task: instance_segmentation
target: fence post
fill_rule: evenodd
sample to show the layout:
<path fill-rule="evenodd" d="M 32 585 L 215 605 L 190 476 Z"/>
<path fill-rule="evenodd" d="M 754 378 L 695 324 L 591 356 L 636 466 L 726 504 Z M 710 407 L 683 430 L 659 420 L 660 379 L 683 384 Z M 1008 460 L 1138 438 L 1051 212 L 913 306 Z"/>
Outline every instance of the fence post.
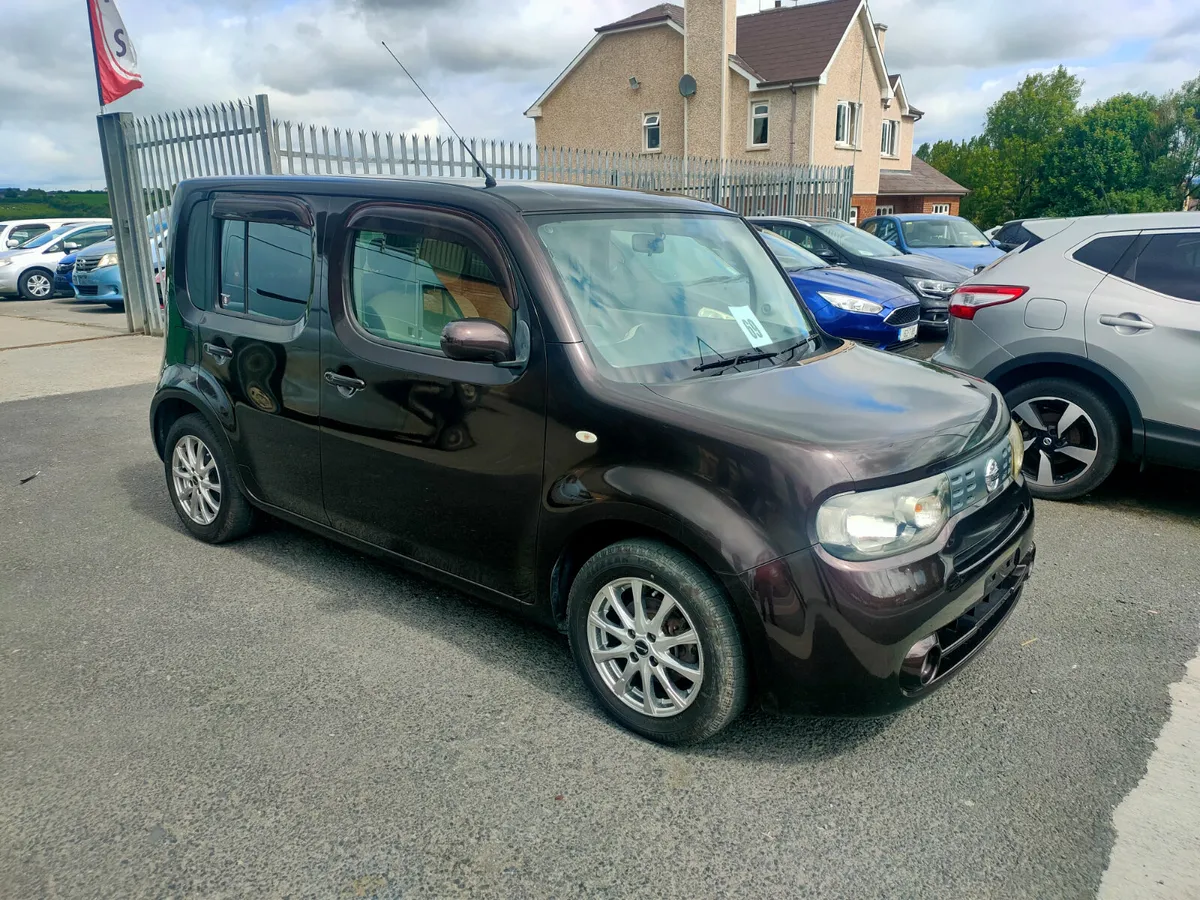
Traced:
<path fill-rule="evenodd" d="M 281 174 L 280 158 L 277 137 L 270 114 L 268 95 L 264 94 L 257 94 L 254 99 L 259 132 L 264 170 L 263 174 Z"/>
<path fill-rule="evenodd" d="M 162 333 L 156 326 L 159 317 L 150 313 L 150 303 L 158 304 L 149 256 L 150 238 L 145 218 L 140 212 L 143 203 L 137 202 L 142 188 L 133 156 L 134 152 L 127 138 L 127 127 L 132 121 L 131 113 L 108 113 L 96 117 L 124 295 L 128 329 L 132 333 Z"/>

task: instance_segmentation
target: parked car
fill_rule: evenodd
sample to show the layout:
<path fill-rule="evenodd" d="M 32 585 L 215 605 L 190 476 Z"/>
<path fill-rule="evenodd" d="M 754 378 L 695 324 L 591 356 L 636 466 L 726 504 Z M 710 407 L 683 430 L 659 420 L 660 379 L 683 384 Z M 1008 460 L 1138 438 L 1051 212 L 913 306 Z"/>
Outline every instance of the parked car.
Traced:
<path fill-rule="evenodd" d="M 1034 232 L 1025 226 L 1027 222 L 1037 221 L 1032 219 L 1019 219 L 1009 221 L 998 227 L 994 235 L 989 236 L 992 244 L 1003 252 L 1009 252 L 1027 244 L 1036 244 L 1041 240 Z"/>
<path fill-rule="evenodd" d="M 921 325 L 933 329 L 945 329 L 948 315 L 949 297 L 958 285 L 971 276 L 971 270 L 958 265 L 930 257 L 904 254 L 862 230 L 836 219 L 829 218 L 751 217 L 753 223 L 774 232 L 834 265 L 840 265 L 884 278 L 915 292 L 921 301 Z"/>
<path fill-rule="evenodd" d="M 1185 212 L 1031 220 L 1024 225 L 1039 238 L 964 284 L 952 298 L 950 331 L 945 348 L 933 357 L 936 362 L 988 379 L 1003 391 L 1024 436 L 1026 476 L 1035 495 L 1051 499 L 1077 498 L 1102 484 L 1120 458 L 1194 468 L 1200 467 L 1200 352 L 1200 219 Z"/>
<path fill-rule="evenodd" d="M 96 244 L 78 253 L 74 266 L 73 280 L 75 297 L 81 301 L 105 303 L 115 309 L 124 309 L 124 300 L 118 255 L 115 242 L 110 240 Z"/>
<path fill-rule="evenodd" d="M 917 337 L 921 303 L 913 293 L 883 278 L 830 265 L 815 255 L 769 230 L 762 231 L 764 241 L 788 276 L 822 329 L 835 336 L 854 340 L 883 349 L 895 351 L 909 346 Z"/>
<path fill-rule="evenodd" d="M 164 366 L 150 410 L 151 432 L 182 527 L 213 544 L 246 534 L 258 509 L 440 579 L 566 632 L 581 675 L 603 709 L 626 726 L 654 740 L 678 743 L 708 738 L 738 716 L 753 689 L 772 708 L 878 713 L 914 702 L 941 684 L 977 653 L 1015 606 L 1034 558 L 1032 501 L 1019 474 L 1021 448 L 999 392 L 982 381 L 832 337 L 819 329 L 754 229 L 729 211 L 684 198 L 535 182 L 490 187 L 455 181 L 278 176 L 190 180 L 178 185 L 172 224 Z"/>
<path fill-rule="evenodd" d="M 73 285 L 73 270 L 76 259 L 76 253 L 70 253 L 60 260 L 55 270 L 53 286 L 53 293 L 57 296 L 75 296 Z"/>
<path fill-rule="evenodd" d="M 66 226 L 47 232 L 18 248 L 0 254 L 0 295 L 17 293 L 26 300 L 49 299 L 53 294 L 56 268 L 64 256 L 111 237 L 114 233 L 111 224 L 91 224 L 79 226 Z"/>
<path fill-rule="evenodd" d="M 918 254 L 939 258 L 974 271 L 979 270 L 1003 255 L 972 223 L 962 217 L 938 214 L 892 214 L 866 219 L 859 227 L 906 254 Z"/>
<path fill-rule="evenodd" d="M 34 217 L 30 218 L 0 221 L 0 250 L 9 250 L 14 249 L 49 231 L 59 228 L 65 225 L 94 224 L 107 222 L 107 219 L 84 218 L 42 218 Z"/>

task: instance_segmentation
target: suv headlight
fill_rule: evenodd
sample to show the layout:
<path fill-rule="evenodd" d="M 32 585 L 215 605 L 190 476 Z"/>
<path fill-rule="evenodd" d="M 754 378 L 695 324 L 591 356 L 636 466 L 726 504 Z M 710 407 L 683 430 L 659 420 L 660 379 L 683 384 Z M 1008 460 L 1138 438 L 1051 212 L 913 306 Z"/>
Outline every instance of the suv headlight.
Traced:
<path fill-rule="evenodd" d="M 853 312 L 875 314 L 881 312 L 883 308 L 881 304 L 857 297 L 839 293 L 818 291 L 818 295 L 832 305 L 840 309 Z"/>
<path fill-rule="evenodd" d="M 101 256 L 97 265 L 97 268 L 101 268 L 120 264 L 119 263 L 119 255 L 115 252 L 109 252 L 111 253 L 106 253 Z"/>
<path fill-rule="evenodd" d="M 1012 476 L 1014 480 L 1018 478 L 1022 470 L 1025 443 L 1023 433 L 1019 424 L 1013 419 L 1010 424 L 1009 437 L 1012 453 Z"/>
<path fill-rule="evenodd" d="M 919 295 L 934 299 L 944 299 L 959 286 L 954 283 L 924 278 L 906 277 L 906 281 Z"/>
<path fill-rule="evenodd" d="M 935 539 L 949 518 L 950 508 L 949 477 L 943 474 L 909 484 L 872 491 L 847 493 L 832 497 L 819 508 L 816 520 L 817 537 L 824 548 L 834 556 L 847 560 L 860 561 L 892 556 L 927 544 Z"/>

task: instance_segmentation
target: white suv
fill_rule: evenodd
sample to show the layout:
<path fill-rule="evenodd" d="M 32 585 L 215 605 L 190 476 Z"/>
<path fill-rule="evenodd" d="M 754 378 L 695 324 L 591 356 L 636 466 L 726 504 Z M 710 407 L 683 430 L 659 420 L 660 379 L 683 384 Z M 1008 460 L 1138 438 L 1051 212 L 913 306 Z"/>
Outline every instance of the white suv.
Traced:
<path fill-rule="evenodd" d="M 80 217 L 66 218 L 35 218 L 0 221 L 0 250 L 11 250 L 45 233 L 67 225 L 77 225 L 107 223 L 109 219 Z"/>

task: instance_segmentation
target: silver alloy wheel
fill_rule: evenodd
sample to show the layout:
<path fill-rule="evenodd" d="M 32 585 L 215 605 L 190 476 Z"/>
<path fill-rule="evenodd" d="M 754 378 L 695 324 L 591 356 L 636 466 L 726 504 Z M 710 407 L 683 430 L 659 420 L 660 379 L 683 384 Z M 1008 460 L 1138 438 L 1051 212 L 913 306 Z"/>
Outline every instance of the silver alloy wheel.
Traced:
<path fill-rule="evenodd" d="M 1099 441 L 1096 426 L 1091 418 L 1078 404 L 1057 397 L 1036 397 L 1022 402 L 1013 408 L 1012 413 L 1022 430 L 1025 451 L 1023 471 L 1027 478 L 1035 484 L 1044 487 L 1060 487 L 1078 479 L 1090 470 L 1099 452 Z"/>
<path fill-rule="evenodd" d="M 608 583 L 595 595 L 588 614 L 587 629 L 589 650 L 594 664 L 606 686 L 627 706 L 645 715 L 664 718 L 677 715 L 689 707 L 699 694 L 703 678 L 704 658 L 699 636 L 682 604 L 654 582 L 632 577 L 622 577 Z"/>
<path fill-rule="evenodd" d="M 176 497 L 190 519 L 200 525 L 209 525 L 215 520 L 220 510 L 222 489 L 215 459 L 207 446 L 196 436 L 187 433 L 176 443 L 172 456 L 172 479 Z"/>
<path fill-rule="evenodd" d="M 52 288 L 52 281 L 45 275 L 39 272 L 36 272 L 27 277 L 25 284 L 27 292 L 36 299 L 42 299 L 50 295 Z"/>

